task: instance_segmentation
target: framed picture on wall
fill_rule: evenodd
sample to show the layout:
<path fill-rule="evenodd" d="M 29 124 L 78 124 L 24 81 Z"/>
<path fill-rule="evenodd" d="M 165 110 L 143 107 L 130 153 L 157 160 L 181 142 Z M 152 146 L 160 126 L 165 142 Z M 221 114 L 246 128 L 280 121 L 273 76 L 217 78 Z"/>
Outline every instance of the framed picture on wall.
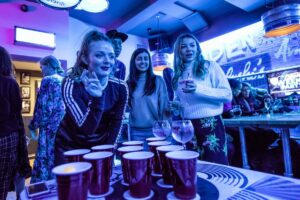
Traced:
<path fill-rule="evenodd" d="M 30 113 L 31 105 L 31 104 L 30 100 L 22 100 L 22 113 Z"/>
<path fill-rule="evenodd" d="M 31 76 L 30 72 L 21 72 L 20 75 L 20 83 L 25 85 L 29 85 L 30 84 L 30 80 Z"/>
<path fill-rule="evenodd" d="M 22 86 L 20 87 L 21 97 L 23 99 L 30 99 L 30 87 L 26 86 Z"/>

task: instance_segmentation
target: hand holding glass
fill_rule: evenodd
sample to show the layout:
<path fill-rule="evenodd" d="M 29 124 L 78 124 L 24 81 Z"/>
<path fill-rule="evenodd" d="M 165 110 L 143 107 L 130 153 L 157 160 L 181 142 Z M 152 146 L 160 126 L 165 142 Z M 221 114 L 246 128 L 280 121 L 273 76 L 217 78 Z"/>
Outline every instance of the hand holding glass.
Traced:
<path fill-rule="evenodd" d="M 231 111 L 233 115 L 234 118 L 239 117 L 242 115 L 242 111 L 240 105 L 234 105 Z"/>
<path fill-rule="evenodd" d="M 160 138 L 167 138 L 171 133 L 171 128 L 170 124 L 168 120 L 157 120 L 159 121 L 155 121 L 152 129 L 154 136 Z"/>
<path fill-rule="evenodd" d="M 197 86 L 194 81 L 192 77 L 193 76 L 188 75 L 187 79 L 183 80 L 182 80 L 178 83 L 183 84 L 185 85 L 182 88 L 183 92 L 187 93 L 191 93 L 195 92 L 195 91 L 197 87 Z"/>

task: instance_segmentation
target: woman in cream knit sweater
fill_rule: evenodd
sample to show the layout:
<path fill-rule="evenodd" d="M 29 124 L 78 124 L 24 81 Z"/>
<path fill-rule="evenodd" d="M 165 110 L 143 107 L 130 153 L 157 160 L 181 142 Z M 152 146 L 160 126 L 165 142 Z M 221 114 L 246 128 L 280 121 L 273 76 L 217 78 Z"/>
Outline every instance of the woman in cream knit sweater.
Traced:
<path fill-rule="evenodd" d="M 194 127 L 198 145 L 202 150 L 202 159 L 208 161 L 223 164 L 228 164 L 227 153 L 227 146 L 224 127 L 221 116 L 223 109 L 223 104 L 232 100 L 232 93 L 227 78 L 219 65 L 215 62 L 208 61 L 203 58 L 198 40 L 191 34 L 182 34 L 176 40 L 174 48 L 174 77 L 172 82 L 175 93 L 175 100 L 178 100 L 183 107 L 183 117 L 192 121 Z"/>

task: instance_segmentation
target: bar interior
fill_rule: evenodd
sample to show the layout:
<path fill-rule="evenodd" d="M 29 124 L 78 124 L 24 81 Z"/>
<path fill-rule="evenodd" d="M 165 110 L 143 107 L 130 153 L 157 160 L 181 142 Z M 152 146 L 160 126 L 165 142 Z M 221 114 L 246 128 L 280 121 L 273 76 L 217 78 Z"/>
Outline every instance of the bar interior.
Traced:
<path fill-rule="evenodd" d="M 149 1 L 131 0 L 1 0 L 0 5 L 0 149 L 0 200 L 57 199 L 61 200 L 112 199 L 140 200 L 148 199 L 189 200 L 208 199 L 300 199 L 300 2 L 296 0 L 249 0 L 245 1 L 223 0 L 153 0 Z"/>

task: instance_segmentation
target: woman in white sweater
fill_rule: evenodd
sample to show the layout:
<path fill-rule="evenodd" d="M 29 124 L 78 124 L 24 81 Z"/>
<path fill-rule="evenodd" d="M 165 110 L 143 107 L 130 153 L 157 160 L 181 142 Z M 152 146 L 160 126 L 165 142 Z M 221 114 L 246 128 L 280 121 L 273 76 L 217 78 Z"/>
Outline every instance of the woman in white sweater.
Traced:
<path fill-rule="evenodd" d="M 144 140 L 148 137 L 153 137 L 152 131 L 152 127 L 155 121 L 158 120 L 168 119 L 168 94 L 163 78 L 159 76 L 154 75 L 150 55 L 147 49 L 139 48 L 134 51 L 130 61 L 130 71 L 129 76 L 127 82 L 129 90 L 129 99 L 128 104 L 130 113 L 131 140 Z"/>
<path fill-rule="evenodd" d="M 174 48 L 174 77 L 172 82 L 175 92 L 175 99 L 177 99 L 183 107 L 183 117 L 192 121 L 194 127 L 198 145 L 202 150 L 202 159 L 208 161 L 228 165 L 225 131 L 221 116 L 223 109 L 223 104 L 232 100 L 232 92 L 225 74 L 217 63 L 205 60 L 202 56 L 199 41 L 191 34 L 186 33 L 177 37 Z"/>

